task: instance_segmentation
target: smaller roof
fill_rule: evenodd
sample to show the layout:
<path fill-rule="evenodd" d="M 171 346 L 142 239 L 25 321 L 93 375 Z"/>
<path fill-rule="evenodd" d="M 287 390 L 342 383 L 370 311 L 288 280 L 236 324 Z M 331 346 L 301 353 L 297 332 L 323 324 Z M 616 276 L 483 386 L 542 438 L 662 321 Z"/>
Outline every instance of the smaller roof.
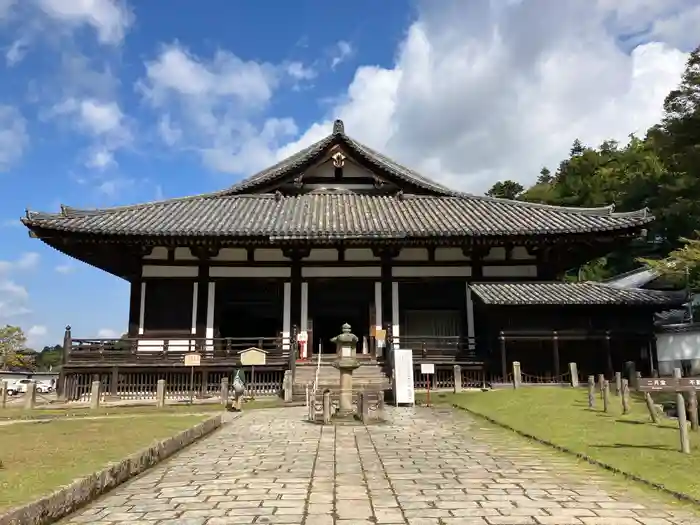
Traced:
<path fill-rule="evenodd" d="M 471 289 L 485 304 L 492 305 L 640 305 L 672 307 L 682 305 L 685 299 L 685 292 L 665 292 L 633 288 L 627 288 L 623 289 L 596 282 L 581 282 L 577 283 L 559 282 L 533 282 L 531 283 L 491 283 L 471 284 Z"/>

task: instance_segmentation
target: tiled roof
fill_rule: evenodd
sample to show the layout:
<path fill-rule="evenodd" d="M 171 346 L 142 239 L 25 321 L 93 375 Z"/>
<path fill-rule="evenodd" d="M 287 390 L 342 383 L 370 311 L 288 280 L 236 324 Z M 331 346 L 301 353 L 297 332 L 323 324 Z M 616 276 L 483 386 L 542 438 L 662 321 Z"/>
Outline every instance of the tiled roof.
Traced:
<path fill-rule="evenodd" d="M 613 206 L 591 209 L 565 208 L 465 194 L 451 190 L 422 176 L 347 136 L 341 121 L 336 121 L 332 134 L 273 166 L 221 192 L 136 205 L 97 210 L 80 210 L 64 206 L 58 214 L 29 212 L 22 222 L 29 227 L 74 232 L 122 235 L 271 237 L 320 239 L 341 238 L 403 238 L 434 236 L 489 236 L 599 232 L 620 230 L 639 227 L 654 220 L 646 209 L 628 213 L 615 213 Z M 262 192 L 286 177 L 298 173 L 322 159 L 335 145 L 341 145 L 346 152 L 407 191 L 393 196 L 331 192 L 289 196 Z M 428 195 L 410 195 L 417 192 Z"/>
<path fill-rule="evenodd" d="M 685 299 L 685 294 L 676 292 L 663 292 L 640 289 L 623 289 L 612 287 L 602 283 L 586 282 L 575 283 L 557 282 L 548 282 L 544 283 L 489 283 L 473 284 L 469 287 L 485 304 L 494 305 L 661 305 L 670 307 L 682 304 Z"/>
<path fill-rule="evenodd" d="M 382 196 L 332 192 L 290 196 L 269 194 L 222 196 L 203 196 L 95 211 L 78 210 L 64 207 L 60 214 L 29 213 L 23 221 L 27 226 L 66 231 L 116 235 L 215 236 L 326 239 L 359 238 L 416 238 L 432 236 L 454 237 L 573 233 L 616 230 L 645 224 L 651 219 L 645 214 L 616 214 L 610 209 L 593 211 L 562 208 L 482 197 L 446 196 Z"/>
<path fill-rule="evenodd" d="M 391 159 L 346 135 L 342 121 L 337 120 L 334 125 L 332 133 L 324 138 L 274 165 L 252 176 L 245 179 L 231 187 L 218 193 L 220 195 L 233 195 L 251 191 L 262 186 L 281 179 L 295 172 L 313 164 L 335 145 L 343 145 L 349 153 L 353 154 L 367 162 L 372 166 L 400 182 L 409 183 L 423 189 L 442 195 L 454 195 L 458 193 L 427 178 L 406 167 L 399 164 Z"/>

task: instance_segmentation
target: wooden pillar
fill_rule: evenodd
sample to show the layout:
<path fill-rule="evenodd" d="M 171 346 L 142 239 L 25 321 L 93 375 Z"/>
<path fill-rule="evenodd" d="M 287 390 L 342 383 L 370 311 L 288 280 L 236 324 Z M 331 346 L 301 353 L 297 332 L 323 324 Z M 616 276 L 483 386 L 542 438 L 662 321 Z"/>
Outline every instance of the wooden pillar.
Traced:
<path fill-rule="evenodd" d="M 610 335 L 609 331 L 606 331 L 604 343 L 604 346 L 606 354 L 606 358 L 607 376 L 612 377 L 615 371 L 614 369 L 612 355 L 611 346 Z"/>
<path fill-rule="evenodd" d="M 130 281 L 129 311 L 128 318 L 128 330 L 127 334 L 129 338 L 133 338 L 139 336 L 139 325 L 141 301 L 141 284 L 142 282 L 140 276 Z"/>
<path fill-rule="evenodd" d="M 204 339 L 206 336 L 208 300 L 209 292 L 209 264 L 204 262 L 200 262 L 197 283 L 196 308 L 195 331 L 195 336 L 199 339 Z"/>
<path fill-rule="evenodd" d="M 288 345 L 290 350 L 296 347 L 291 342 L 292 334 L 292 326 L 297 327 L 303 326 L 301 318 L 302 312 L 301 304 L 302 298 L 302 272 L 301 259 L 298 254 L 293 254 L 292 261 L 290 282 L 289 313 L 289 323 L 288 328 L 286 328 L 288 340 L 284 342 Z M 307 344 L 307 356 L 311 357 L 312 345 L 310 340 Z M 306 321 L 303 324 L 306 325 Z"/>
<path fill-rule="evenodd" d="M 558 334 L 555 330 L 553 333 L 552 345 L 553 351 L 553 375 L 555 378 L 561 375 L 560 359 L 559 344 Z"/>
<path fill-rule="evenodd" d="M 506 343 L 506 339 L 504 334 L 501 330 L 499 337 L 500 345 L 501 364 L 501 368 L 502 378 L 503 382 L 507 382 L 508 369 L 507 364 Z"/>
<path fill-rule="evenodd" d="M 385 327 L 389 328 L 387 332 L 387 342 L 385 345 L 385 352 L 388 348 L 388 342 L 391 338 L 391 332 L 390 328 L 392 317 L 392 266 L 390 254 L 385 254 L 382 256 L 381 269 L 381 317 L 382 323 Z"/>
<path fill-rule="evenodd" d="M 61 360 L 61 367 L 56 385 L 57 393 L 57 397 L 61 400 L 65 400 L 67 394 L 65 386 L 66 382 L 66 366 L 70 359 L 70 354 L 72 346 L 72 339 L 71 326 L 69 325 L 65 327 Z"/>

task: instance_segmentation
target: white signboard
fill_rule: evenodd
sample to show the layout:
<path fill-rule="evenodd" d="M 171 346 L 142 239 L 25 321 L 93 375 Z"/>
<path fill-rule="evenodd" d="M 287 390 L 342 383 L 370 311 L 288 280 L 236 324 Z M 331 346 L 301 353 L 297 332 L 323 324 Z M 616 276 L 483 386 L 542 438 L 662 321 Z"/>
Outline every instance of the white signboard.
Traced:
<path fill-rule="evenodd" d="M 200 366 L 201 361 L 201 357 L 200 354 L 196 353 L 189 353 L 184 356 L 184 365 L 187 366 Z"/>
<path fill-rule="evenodd" d="M 421 374 L 426 375 L 431 375 L 435 373 L 435 368 L 434 364 L 430 363 L 422 363 L 421 366 Z"/>
<path fill-rule="evenodd" d="M 393 352 L 394 356 L 393 361 L 393 393 L 395 404 L 409 404 L 413 405 L 415 402 L 414 392 L 413 353 L 411 349 L 395 349 Z"/>
<path fill-rule="evenodd" d="M 301 331 L 297 336 L 297 341 L 305 343 L 308 342 L 308 332 L 306 331 Z"/>

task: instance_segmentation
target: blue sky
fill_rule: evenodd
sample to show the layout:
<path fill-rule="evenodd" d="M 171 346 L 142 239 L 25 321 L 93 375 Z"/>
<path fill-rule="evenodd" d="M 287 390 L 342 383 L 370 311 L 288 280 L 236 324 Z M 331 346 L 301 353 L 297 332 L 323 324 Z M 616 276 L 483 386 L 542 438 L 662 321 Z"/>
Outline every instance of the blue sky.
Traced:
<path fill-rule="evenodd" d="M 577 136 L 590 144 L 644 130 L 659 118 L 662 98 L 676 83 L 689 49 L 700 42 L 687 41 L 688 22 L 700 21 L 699 3 L 680 0 L 571 2 L 556 8 L 540 0 L 459 2 L 359 1 L 343 3 L 312 1 L 136 0 L 0 0 L 0 176 L 5 190 L 0 195 L 0 322 L 22 325 L 34 346 L 60 342 L 64 325 L 71 324 L 77 337 L 116 334 L 126 330 L 128 284 L 62 255 L 29 238 L 19 219 L 26 209 L 56 212 L 61 203 L 89 209 L 218 190 L 323 136 L 336 116 L 345 119 L 347 132 L 446 183 L 480 193 L 498 178 L 532 181 L 543 164 L 555 165 Z"/>

